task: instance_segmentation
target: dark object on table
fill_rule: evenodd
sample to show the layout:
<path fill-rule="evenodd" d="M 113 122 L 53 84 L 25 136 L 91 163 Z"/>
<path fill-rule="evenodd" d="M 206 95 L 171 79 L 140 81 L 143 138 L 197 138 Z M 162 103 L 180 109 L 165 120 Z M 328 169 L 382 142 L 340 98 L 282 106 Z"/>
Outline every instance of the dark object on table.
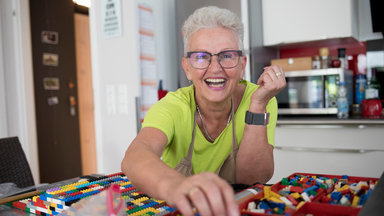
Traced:
<path fill-rule="evenodd" d="M 22 188 L 34 185 L 34 182 L 30 167 L 20 143 L 18 137 L 10 137 L 8 138 L 1 138 L 0 141 L 0 183 L 12 182 L 16 184 L 20 188 Z"/>
<path fill-rule="evenodd" d="M 237 193 L 246 189 L 252 186 L 253 185 L 241 184 L 231 184 L 232 187 L 235 193 Z"/>
<path fill-rule="evenodd" d="M 384 200 L 384 171 L 381 176 L 372 193 L 362 208 L 362 209 L 359 214 L 359 216 L 376 216 L 383 215 L 384 209 L 384 204 L 383 206 Z"/>
<path fill-rule="evenodd" d="M 250 185 L 244 184 L 231 184 L 232 187 L 235 193 L 237 193 L 249 188 L 253 186 L 260 185 L 261 185 L 261 183 L 257 182 L 255 183 Z M 273 184 L 263 184 L 265 186 L 270 186 Z"/>

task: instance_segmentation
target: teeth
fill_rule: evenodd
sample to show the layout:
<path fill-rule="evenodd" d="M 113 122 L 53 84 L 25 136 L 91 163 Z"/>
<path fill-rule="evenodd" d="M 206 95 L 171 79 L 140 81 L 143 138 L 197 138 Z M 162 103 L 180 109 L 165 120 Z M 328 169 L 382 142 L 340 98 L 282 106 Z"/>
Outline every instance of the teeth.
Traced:
<path fill-rule="evenodd" d="M 225 79 L 206 79 L 206 82 L 214 83 L 218 83 L 225 82 Z"/>
<path fill-rule="evenodd" d="M 224 83 L 210 83 L 209 86 L 216 87 L 223 87 L 224 85 Z"/>
<path fill-rule="evenodd" d="M 205 80 L 208 85 L 212 87 L 223 87 L 225 83 L 225 79 L 219 78 L 214 79 L 210 78 L 212 79 L 207 79 Z"/>

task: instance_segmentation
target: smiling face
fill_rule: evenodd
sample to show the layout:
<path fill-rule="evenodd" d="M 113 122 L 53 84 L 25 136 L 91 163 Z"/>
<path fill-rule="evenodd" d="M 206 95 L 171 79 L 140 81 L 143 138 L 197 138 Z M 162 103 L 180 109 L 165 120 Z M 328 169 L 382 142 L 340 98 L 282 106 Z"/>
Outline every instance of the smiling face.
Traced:
<path fill-rule="evenodd" d="M 212 56 L 211 63 L 206 69 L 197 69 L 192 67 L 189 58 L 183 57 L 182 64 L 185 72 L 188 79 L 194 82 L 196 100 L 199 101 L 203 100 L 206 102 L 222 102 L 230 99 L 236 88 L 240 79 L 243 78 L 246 61 L 246 57 L 244 56 L 240 57 L 239 62 L 235 67 L 227 69 L 220 66 L 217 56 Z M 235 33 L 230 30 L 220 27 L 215 28 L 209 28 L 201 29 L 192 35 L 189 40 L 189 51 L 202 51 L 214 54 L 227 50 L 239 50 L 238 43 L 238 39 Z"/>

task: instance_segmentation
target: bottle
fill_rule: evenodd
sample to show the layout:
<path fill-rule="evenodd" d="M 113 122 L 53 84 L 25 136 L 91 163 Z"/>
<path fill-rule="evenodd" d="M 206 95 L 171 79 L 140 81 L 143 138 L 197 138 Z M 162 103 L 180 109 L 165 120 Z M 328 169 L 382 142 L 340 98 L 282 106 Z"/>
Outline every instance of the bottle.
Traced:
<path fill-rule="evenodd" d="M 340 68 L 348 69 L 348 60 L 346 58 L 346 48 L 338 48 L 338 58 L 340 61 Z"/>
<path fill-rule="evenodd" d="M 313 58 L 312 63 L 312 69 L 320 69 L 321 64 L 320 63 L 320 57 L 319 55 L 315 55 Z"/>
<path fill-rule="evenodd" d="M 347 97 L 347 90 L 343 81 L 340 81 L 339 84 L 338 89 L 337 108 L 337 117 L 340 119 L 345 119 L 349 117 L 349 103 Z"/>
<path fill-rule="evenodd" d="M 367 87 L 366 88 L 367 82 L 366 75 L 364 74 L 357 74 L 355 77 L 355 103 L 360 105 L 365 98 L 365 91 Z"/>
<path fill-rule="evenodd" d="M 320 61 L 320 68 L 323 69 L 329 68 L 330 63 L 329 52 L 329 48 L 325 47 L 319 49 Z"/>
<path fill-rule="evenodd" d="M 373 68 L 371 69 L 371 73 L 367 80 L 367 87 L 365 91 L 365 99 L 380 98 L 379 93 L 381 89 L 381 86 L 378 82 L 376 76 L 376 70 L 377 69 Z"/>
<path fill-rule="evenodd" d="M 158 94 L 158 100 L 162 99 L 168 92 L 169 91 L 163 90 L 163 84 L 162 80 L 159 81 Z"/>

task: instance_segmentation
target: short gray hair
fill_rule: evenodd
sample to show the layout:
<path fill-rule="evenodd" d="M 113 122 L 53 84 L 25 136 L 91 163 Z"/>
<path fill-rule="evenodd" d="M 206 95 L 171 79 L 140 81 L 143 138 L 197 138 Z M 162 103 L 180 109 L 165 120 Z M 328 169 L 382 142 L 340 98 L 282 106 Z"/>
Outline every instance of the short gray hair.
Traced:
<path fill-rule="evenodd" d="M 219 8 L 215 6 L 206 6 L 208 7 L 203 7 L 194 11 L 194 13 L 188 17 L 184 24 L 182 28 L 184 45 L 184 56 L 188 52 L 189 46 L 189 40 L 190 36 L 199 30 L 205 28 L 211 28 L 222 27 L 230 30 L 237 34 L 238 40 L 239 49 L 243 50 L 243 41 L 244 29 L 243 24 L 240 18 L 236 14 L 231 11 L 227 9 Z"/>

